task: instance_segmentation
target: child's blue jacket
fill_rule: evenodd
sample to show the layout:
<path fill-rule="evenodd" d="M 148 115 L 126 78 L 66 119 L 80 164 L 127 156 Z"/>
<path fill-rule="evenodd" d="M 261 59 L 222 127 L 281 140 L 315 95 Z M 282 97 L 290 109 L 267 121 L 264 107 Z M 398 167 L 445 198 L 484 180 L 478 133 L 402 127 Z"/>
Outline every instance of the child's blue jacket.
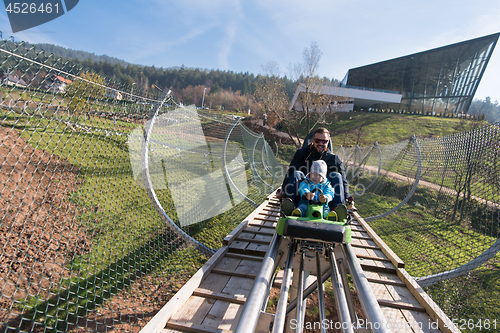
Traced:
<path fill-rule="evenodd" d="M 316 184 L 315 184 L 308 178 L 306 178 L 300 183 L 299 188 L 299 193 L 300 199 L 302 199 L 304 194 L 310 192 L 314 189 L 318 188 L 322 190 L 323 194 L 327 197 L 327 203 L 331 201 L 334 197 L 334 192 L 329 180 L 324 178 L 323 182 Z M 319 200 L 319 192 L 316 192 L 314 196 L 313 200 Z"/>

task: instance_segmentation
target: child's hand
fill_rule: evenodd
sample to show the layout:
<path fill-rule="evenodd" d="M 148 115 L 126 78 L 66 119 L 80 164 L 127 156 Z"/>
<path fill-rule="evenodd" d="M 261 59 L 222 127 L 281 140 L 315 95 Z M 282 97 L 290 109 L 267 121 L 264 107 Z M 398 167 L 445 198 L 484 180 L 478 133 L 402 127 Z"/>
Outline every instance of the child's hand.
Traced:
<path fill-rule="evenodd" d="M 322 194 L 320 194 L 319 197 L 319 201 L 322 203 L 326 203 L 327 201 L 327 197 Z"/>
<path fill-rule="evenodd" d="M 314 193 L 310 192 L 307 192 L 305 195 L 306 200 L 313 200 L 314 196 Z"/>

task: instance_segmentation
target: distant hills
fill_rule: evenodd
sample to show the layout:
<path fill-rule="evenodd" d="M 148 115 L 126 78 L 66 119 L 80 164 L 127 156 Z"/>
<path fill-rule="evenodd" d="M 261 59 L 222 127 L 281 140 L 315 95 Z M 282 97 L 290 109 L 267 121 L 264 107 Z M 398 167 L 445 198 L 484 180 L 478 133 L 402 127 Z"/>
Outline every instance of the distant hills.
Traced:
<path fill-rule="evenodd" d="M 131 64 L 123 60 L 105 55 L 96 55 L 96 54 L 83 51 L 74 50 L 51 44 L 45 43 L 32 44 L 37 51 L 45 50 L 45 52 L 52 53 L 59 57 L 69 58 L 81 61 L 88 60 L 95 62 L 106 62 L 114 64 L 120 64 L 124 66 L 130 65 Z"/>
<path fill-rule="evenodd" d="M 244 73 L 236 73 L 232 71 L 214 70 L 184 67 L 185 65 L 166 68 L 133 64 L 114 57 L 69 49 L 51 44 L 34 44 L 24 43 L 27 49 L 34 47 L 37 52 L 43 50 L 48 54 L 52 53 L 57 57 L 69 60 L 72 66 L 97 73 L 107 79 L 131 86 L 135 83 L 135 89 L 149 90 L 153 84 L 162 89 L 172 89 L 179 91 L 189 86 L 204 86 L 211 87 L 216 86 L 218 88 L 235 92 L 239 91 L 242 95 L 253 94 L 258 76 L 248 72 Z M 294 95 L 296 85 L 294 81 L 285 77 L 281 79 L 286 83 L 288 98 Z"/>
<path fill-rule="evenodd" d="M 24 43 L 27 49 L 34 47 L 37 52 L 43 50 L 47 53 L 53 53 L 56 57 L 64 58 L 77 67 L 97 73 L 107 78 L 130 86 L 135 83 L 136 89 L 149 89 L 152 84 L 162 88 L 172 88 L 179 91 L 189 86 L 203 86 L 219 88 L 235 92 L 240 91 L 242 95 L 253 94 L 258 76 L 250 73 L 236 73 L 232 71 L 210 70 L 180 66 L 165 68 L 132 64 L 120 59 L 106 55 L 98 55 L 89 52 L 69 49 L 56 45 L 45 43 L 32 44 Z M 483 115 L 491 123 L 500 121 L 500 106 L 497 101 L 485 100 L 474 100 L 468 113 L 478 116 Z M 287 93 L 290 99 L 295 91 L 296 83 L 285 77 L 281 79 L 285 82 Z"/>

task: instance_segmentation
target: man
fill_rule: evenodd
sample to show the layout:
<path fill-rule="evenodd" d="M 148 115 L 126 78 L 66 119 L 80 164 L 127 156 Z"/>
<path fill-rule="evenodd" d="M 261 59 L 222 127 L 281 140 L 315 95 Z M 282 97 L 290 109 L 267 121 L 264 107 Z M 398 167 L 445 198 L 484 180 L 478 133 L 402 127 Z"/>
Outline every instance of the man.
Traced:
<path fill-rule="evenodd" d="M 311 144 L 303 147 L 297 150 L 290 164 L 281 188 L 277 195 L 279 199 L 284 198 L 282 202 L 282 210 L 285 215 L 290 215 L 299 202 L 300 198 L 298 194 L 298 185 L 308 172 L 313 162 L 317 160 L 324 160 L 327 165 L 327 177 L 333 188 L 335 195 L 333 199 L 329 203 L 330 210 L 335 211 L 341 221 L 347 214 L 347 210 L 344 204 L 347 197 L 350 207 L 352 204 L 352 197 L 349 196 L 348 186 L 342 161 L 338 156 L 328 151 L 328 146 L 330 139 L 330 132 L 325 128 L 319 128 L 314 131 Z"/>

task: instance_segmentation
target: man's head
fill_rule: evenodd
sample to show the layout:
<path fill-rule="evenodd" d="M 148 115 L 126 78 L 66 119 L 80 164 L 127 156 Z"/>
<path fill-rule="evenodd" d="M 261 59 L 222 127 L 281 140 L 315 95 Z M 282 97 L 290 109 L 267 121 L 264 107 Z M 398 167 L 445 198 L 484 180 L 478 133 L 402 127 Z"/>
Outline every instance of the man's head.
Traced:
<path fill-rule="evenodd" d="M 321 127 L 317 129 L 316 129 L 313 134 L 312 144 L 312 148 L 318 152 L 321 153 L 327 151 L 330 138 L 330 134 L 328 130 L 325 128 Z"/>

